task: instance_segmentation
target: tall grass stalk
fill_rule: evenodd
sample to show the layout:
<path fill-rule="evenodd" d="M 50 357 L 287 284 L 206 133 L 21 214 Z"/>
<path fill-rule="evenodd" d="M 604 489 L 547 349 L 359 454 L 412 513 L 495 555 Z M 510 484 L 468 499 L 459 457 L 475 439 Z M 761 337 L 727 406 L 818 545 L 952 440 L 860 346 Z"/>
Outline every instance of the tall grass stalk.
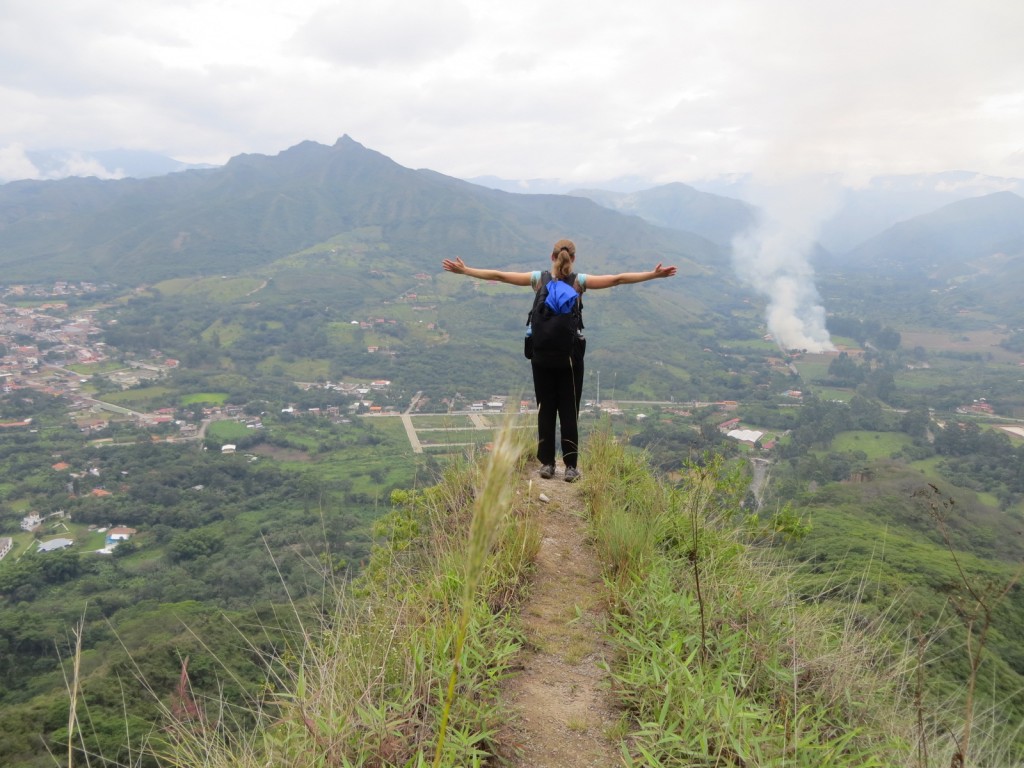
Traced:
<path fill-rule="evenodd" d="M 72 631 L 75 639 L 72 655 L 72 669 L 70 681 L 65 676 L 65 684 L 68 689 L 69 700 L 70 701 L 67 726 L 67 740 L 66 751 L 68 768 L 74 768 L 74 741 L 78 723 L 77 709 L 79 701 L 81 668 L 82 638 L 84 627 L 84 610 L 83 617 Z"/>
<path fill-rule="evenodd" d="M 507 424 L 498 434 L 485 467 L 473 506 L 473 513 L 465 553 L 466 557 L 463 578 L 461 606 L 455 640 L 454 659 L 444 703 L 436 748 L 432 766 L 437 768 L 441 763 L 455 691 L 461 669 L 464 645 L 480 583 L 500 520 L 510 511 L 514 485 L 509 482 L 522 456 L 522 440 L 516 438 L 511 426 Z"/>

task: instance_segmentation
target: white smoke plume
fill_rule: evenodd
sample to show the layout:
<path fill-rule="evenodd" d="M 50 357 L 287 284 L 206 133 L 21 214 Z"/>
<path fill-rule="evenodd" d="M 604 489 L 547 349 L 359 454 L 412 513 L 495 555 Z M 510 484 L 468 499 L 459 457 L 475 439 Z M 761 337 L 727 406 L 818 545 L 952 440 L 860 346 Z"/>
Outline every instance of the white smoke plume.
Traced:
<path fill-rule="evenodd" d="M 825 322 L 826 314 L 816 287 L 810 258 L 821 225 L 836 208 L 836 194 L 830 182 L 802 181 L 766 188 L 752 195 L 761 212 L 758 224 L 736 237 L 732 243 L 734 267 L 739 278 L 767 299 L 766 322 L 769 331 L 781 348 L 817 352 L 834 350 Z"/>

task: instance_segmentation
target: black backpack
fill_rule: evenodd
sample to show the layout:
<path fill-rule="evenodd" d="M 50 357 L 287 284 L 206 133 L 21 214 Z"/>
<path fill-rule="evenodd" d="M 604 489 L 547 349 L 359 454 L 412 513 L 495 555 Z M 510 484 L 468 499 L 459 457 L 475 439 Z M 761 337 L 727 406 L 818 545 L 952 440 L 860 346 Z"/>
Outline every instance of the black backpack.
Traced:
<path fill-rule="evenodd" d="M 585 340 L 583 336 L 582 299 L 573 286 L 578 276 L 574 272 L 563 281 L 555 279 L 548 270 L 541 273 L 541 282 L 535 294 L 534 303 L 527 320 L 528 327 L 524 353 L 538 366 L 556 368 L 570 367 L 572 361 L 581 359 L 585 351 Z"/>

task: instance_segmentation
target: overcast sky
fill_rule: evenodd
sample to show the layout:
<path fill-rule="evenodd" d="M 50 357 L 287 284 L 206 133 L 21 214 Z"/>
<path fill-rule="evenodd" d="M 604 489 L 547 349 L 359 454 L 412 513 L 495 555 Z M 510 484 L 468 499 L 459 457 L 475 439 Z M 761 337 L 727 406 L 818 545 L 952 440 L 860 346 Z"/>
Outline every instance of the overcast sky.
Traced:
<path fill-rule="evenodd" d="M 555 178 L 580 183 L 635 175 L 658 183 L 697 180 L 730 173 L 837 172 L 856 183 L 878 173 L 966 170 L 1008 177 L 1024 177 L 1024 3 L 1020 0 L 613 0 L 138 0 L 3 0 L 0 32 L 0 178 L 33 177 L 26 150 L 144 148 L 188 162 L 220 163 L 245 152 L 275 154 L 307 138 L 332 145 L 343 133 L 405 165 L 460 177 Z"/>

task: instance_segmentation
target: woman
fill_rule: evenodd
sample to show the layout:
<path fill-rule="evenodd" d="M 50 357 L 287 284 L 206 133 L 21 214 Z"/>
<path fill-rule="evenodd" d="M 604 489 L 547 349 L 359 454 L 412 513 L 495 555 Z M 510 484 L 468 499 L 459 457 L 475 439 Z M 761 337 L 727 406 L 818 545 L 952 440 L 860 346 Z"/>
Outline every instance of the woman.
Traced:
<path fill-rule="evenodd" d="M 582 354 L 574 356 L 569 367 L 545 367 L 532 360 L 535 394 L 538 405 L 538 440 L 537 457 L 541 464 L 540 476 L 545 479 L 554 478 L 556 453 L 555 445 L 556 417 L 561 426 L 561 449 L 565 466 L 564 479 L 567 483 L 579 480 L 578 459 L 578 431 L 577 420 L 582 390 L 584 366 Z M 588 290 L 595 290 L 675 276 L 676 266 L 664 267 L 659 263 L 651 272 L 635 272 L 610 275 L 574 274 L 575 246 L 572 241 L 563 239 L 555 243 L 551 257 L 552 264 L 550 273 L 553 278 L 570 282 L 579 296 Z M 460 258 L 443 260 L 442 265 L 446 271 L 485 280 L 496 281 L 518 286 L 529 286 L 536 292 L 545 282 L 542 271 L 526 272 L 512 272 L 468 267 Z"/>

